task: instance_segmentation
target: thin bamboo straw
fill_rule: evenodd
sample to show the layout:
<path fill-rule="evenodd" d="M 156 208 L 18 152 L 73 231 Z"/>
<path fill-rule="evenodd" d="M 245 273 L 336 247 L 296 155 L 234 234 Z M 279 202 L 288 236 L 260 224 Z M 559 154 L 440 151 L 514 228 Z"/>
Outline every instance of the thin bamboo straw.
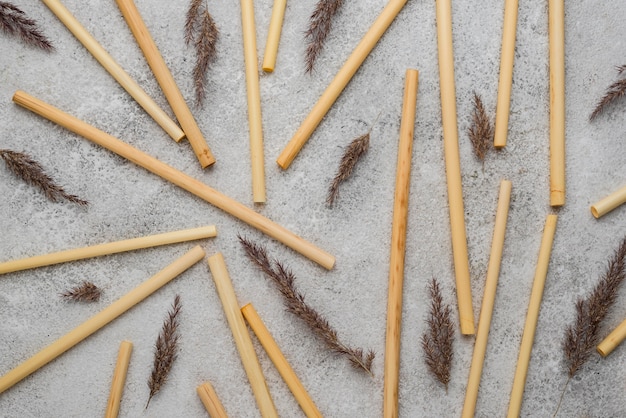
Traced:
<path fill-rule="evenodd" d="M 229 276 L 223 256 L 220 252 L 208 258 L 208 264 L 215 283 L 218 294 L 224 309 L 225 315 L 233 335 L 236 346 L 260 411 L 263 417 L 278 417 L 264 377 L 242 314 L 239 306 L 231 280 Z"/>
<path fill-rule="evenodd" d="M 262 66 L 263 71 L 268 72 L 273 72 L 276 64 L 277 54 L 284 17 L 286 6 L 286 0 L 274 0 L 271 19 L 265 47 L 265 51 Z"/>
<path fill-rule="evenodd" d="M 565 204 L 565 89 L 564 18 L 564 0 L 548 0 L 549 27 L 550 104 L 550 205 L 559 207 Z"/>
<path fill-rule="evenodd" d="M 21 91 L 14 93 L 13 99 L 16 103 L 33 112 L 64 127 L 69 130 L 125 158 L 182 188 L 222 210 L 258 229 L 326 268 L 332 269 L 336 259 L 331 255 L 237 201 L 228 197 L 199 181 L 138 150 L 114 137 L 62 111 Z"/>
<path fill-rule="evenodd" d="M 625 320 L 617 327 L 597 346 L 597 350 L 599 354 L 605 357 L 611 353 L 616 347 L 626 339 L 626 320 Z"/>
<path fill-rule="evenodd" d="M 146 93 L 121 67 L 88 32 L 65 7 L 59 0 L 41 0 L 74 35 L 104 68 L 137 102 L 174 140 L 178 142 L 183 138 L 185 134 L 178 126 Z"/>
<path fill-rule="evenodd" d="M 202 167 L 205 168 L 215 163 L 215 159 L 208 146 L 193 116 L 174 79 L 158 49 L 134 3 L 132 0 L 115 0 L 145 57 L 153 73 L 192 147 Z"/>
<path fill-rule="evenodd" d="M 518 418 L 520 414 L 527 374 L 536 329 L 540 310 L 541 304 L 556 227 L 557 215 L 547 215 L 542 239 L 527 313 L 516 370 L 513 383 L 507 416 L 510 418 Z"/>
<path fill-rule="evenodd" d="M 398 417 L 398 395 L 400 360 L 400 344 L 402 309 L 402 300 L 404 265 L 410 179 L 411 160 L 415 121 L 419 71 L 409 68 L 406 72 L 402 110 L 396 174 L 396 183 L 393 212 L 389 276 L 385 356 L 384 369 L 384 392 L 383 417 Z"/>
<path fill-rule="evenodd" d="M 462 334 L 467 335 L 475 334 L 474 323 L 466 233 L 461 176 L 456 107 L 451 8 L 450 0 L 436 0 L 436 7 L 439 66 L 444 148 L 447 182 L 451 230 L 451 236 L 455 275 L 460 327 Z"/>
<path fill-rule="evenodd" d="M 599 218 L 603 216 L 619 206 L 626 203 L 626 185 L 620 189 L 612 193 L 596 203 L 591 206 L 591 212 L 595 218 Z"/>
<path fill-rule="evenodd" d="M 199 261 L 205 256 L 204 250 L 200 246 L 196 246 L 185 254 L 97 314 L 92 317 L 4 375 L 0 379 L 0 394 L 79 343 L 105 326 L 136 305 Z"/>
<path fill-rule="evenodd" d="M 319 124 L 364 61 L 408 0 L 390 0 L 366 33 L 319 99 L 292 138 L 278 157 L 277 162 L 282 169 L 287 169 Z"/>
<path fill-rule="evenodd" d="M 204 382 L 203 384 L 197 387 L 197 393 L 211 418 L 226 418 L 228 417 L 224 408 L 215 391 L 212 386 L 209 382 Z"/>
<path fill-rule="evenodd" d="M 119 413 L 120 405 L 127 374 L 129 366 L 130 358 L 132 352 L 133 344 L 128 341 L 122 341 L 120 346 L 111 386 L 110 395 L 105 414 L 105 418 L 116 418 Z"/>
<path fill-rule="evenodd" d="M 253 0 L 241 0 L 241 5 L 243 36 L 244 54 L 246 77 L 249 129 L 250 140 L 253 198 L 254 203 L 264 203 L 266 199 L 265 176 L 263 142 L 263 135 L 259 81 L 255 23 L 253 3 Z"/>
<path fill-rule="evenodd" d="M 518 9 L 518 0 L 506 0 L 505 3 L 500 68 L 500 73 L 496 111 L 496 117 L 494 135 L 494 146 L 497 148 L 503 148 L 506 144 L 507 140 L 511 93 L 514 61 L 516 36 Z"/>
<path fill-rule="evenodd" d="M 56 264 L 123 252 L 145 248 L 207 238 L 217 236 L 215 225 L 197 228 L 177 231 L 119 241 L 63 251 L 0 263 L 0 274 L 2 274 Z"/>
<path fill-rule="evenodd" d="M 510 181 L 504 180 L 501 183 L 492 244 L 483 298 L 474 348 L 462 414 L 462 418 L 469 418 L 474 417 L 478 393 L 482 372 L 491 321 L 495 299 L 502 255 L 512 186 Z"/>

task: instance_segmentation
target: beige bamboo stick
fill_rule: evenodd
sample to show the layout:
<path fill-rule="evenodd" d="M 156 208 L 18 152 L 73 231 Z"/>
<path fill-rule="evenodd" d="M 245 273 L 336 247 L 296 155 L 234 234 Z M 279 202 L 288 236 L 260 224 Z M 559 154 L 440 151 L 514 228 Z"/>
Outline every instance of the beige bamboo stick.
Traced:
<path fill-rule="evenodd" d="M 2 274 L 78 260 L 140 249 L 207 238 L 217 236 L 216 226 L 207 226 L 203 227 L 176 231 L 154 235 L 107 243 L 86 247 L 73 249 L 11 261 L 0 263 L 0 274 Z"/>
<path fill-rule="evenodd" d="M 563 206 L 565 202 L 565 61 L 564 44 L 565 40 L 564 29 L 564 0 L 548 0 L 549 27 L 550 107 L 550 205 L 557 207 Z"/>
<path fill-rule="evenodd" d="M 451 8 L 450 0 L 436 0 L 436 6 L 439 67 L 444 149 L 450 217 L 452 249 L 453 254 L 460 327 L 462 335 L 470 335 L 475 333 L 470 278 L 462 187 L 458 135 L 455 88 Z"/>
<path fill-rule="evenodd" d="M 234 289 L 226 267 L 222 253 L 218 253 L 208 258 L 208 264 L 215 283 L 216 288 L 224 309 L 225 315 L 233 335 L 237 349 L 240 355 L 242 363 L 249 380 L 254 395 L 261 414 L 264 418 L 269 417 L 278 417 L 273 401 L 270 394 L 249 334 L 244 321 L 243 315 L 239 307 Z"/>
<path fill-rule="evenodd" d="M 494 135 L 494 146 L 497 148 L 502 148 L 506 145 L 507 139 L 510 108 L 510 104 L 513 72 L 515 51 L 516 35 L 518 11 L 518 0 L 506 0 L 505 3 L 501 52 L 500 71 Z"/>
<path fill-rule="evenodd" d="M 119 413 L 120 405 L 127 374 L 129 366 L 130 358 L 132 352 L 133 344 L 128 341 L 123 341 L 121 342 L 113 377 L 105 418 L 116 418 Z"/>
<path fill-rule="evenodd" d="M 626 319 L 619 325 L 597 346 L 598 353 L 604 357 L 608 356 L 614 349 L 626 339 Z"/>
<path fill-rule="evenodd" d="M 266 42 L 264 57 L 262 65 L 263 71 L 272 73 L 275 68 L 279 43 L 280 39 L 287 0 L 274 0 L 271 19 Z"/>
<path fill-rule="evenodd" d="M 212 385 L 208 382 L 204 382 L 203 384 L 197 387 L 197 393 L 211 418 L 228 418 L 228 416 Z"/>
<path fill-rule="evenodd" d="M 620 189 L 612 193 L 596 203 L 591 206 L 591 212 L 595 218 L 599 218 L 603 216 L 626 202 L 626 185 Z"/>
<path fill-rule="evenodd" d="M 547 216 L 541 243 L 526 319 L 515 373 L 513 383 L 507 417 L 510 418 L 518 418 L 520 414 L 529 363 L 537 325 L 540 309 L 550 258 L 556 228 L 557 216 L 552 214 Z"/>
<path fill-rule="evenodd" d="M 308 140 L 319 124 L 374 47 L 408 0 L 390 0 L 386 6 L 361 40 L 319 99 L 292 138 L 276 160 L 281 169 L 287 169 L 301 149 Z"/>
<path fill-rule="evenodd" d="M 185 134 L 180 128 L 154 101 L 122 68 L 78 21 L 59 0 L 41 0 L 72 33 L 94 57 L 103 67 L 172 138 L 177 142 L 181 140 Z"/>
<path fill-rule="evenodd" d="M 492 244 L 484 292 L 476 337 L 462 414 L 462 418 L 469 418 L 474 417 L 476 404 L 483 366 L 486 349 L 498 282 L 501 261 L 512 186 L 510 181 L 504 180 L 501 183 Z"/>
<path fill-rule="evenodd" d="M 182 188 L 266 234 L 328 269 L 333 269 L 335 260 L 333 256 L 251 209 L 219 192 L 199 181 L 140 151 L 112 136 L 48 104 L 21 91 L 14 93 L 13 99 L 16 103 L 33 112 L 64 127 L 69 130 L 123 157 Z"/>
<path fill-rule="evenodd" d="M 205 254 L 201 246 L 196 246 L 185 254 L 97 314 L 92 317 L 34 355 L 10 371 L 0 378 L 0 394 L 79 343 L 105 326 L 152 294 L 203 258 Z"/>
<path fill-rule="evenodd" d="M 398 417 L 398 397 L 400 358 L 400 344 L 402 309 L 402 296 L 408 208 L 411 163 L 415 121 L 418 84 L 418 70 L 409 69 L 406 71 L 397 162 L 396 177 L 396 183 L 393 212 L 390 259 L 387 313 L 386 339 L 384 369 L 384 384 L 383 417 Z"/>
<path fill-rule="evenodd" d="M 215 163 L 215 159 L 208 146 L 193 116 L 174 79 L 158 49 L 134 3 L 132 0 L 115 0 L 118 6 L 146 59 L 153 73 L 182 128 L 202 167 L 205 168 Z"/>
<path fill-rule="evenodd" d="M 261 111 L 261 103 L 259 81 L 255 23 L 253 3 L 253 0 L 241 0 L 241 5 L 243 37 L 247 95 L 251 161 L 253 196 L 254 203 L 264 203 L 266 199 L 265 172 L 263 142 L 263 135 Z"/>

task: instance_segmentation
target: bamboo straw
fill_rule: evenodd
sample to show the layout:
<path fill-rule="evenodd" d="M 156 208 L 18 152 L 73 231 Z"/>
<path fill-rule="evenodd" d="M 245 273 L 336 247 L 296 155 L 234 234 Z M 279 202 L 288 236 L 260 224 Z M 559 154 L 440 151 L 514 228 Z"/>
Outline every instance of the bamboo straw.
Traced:
<path fill-rule="evenodd" d="M 13 369 L 0 378 L 0 394 L 79 343 L 102 328 L 146 298 L 189 268 L 204 257 L 204 251 L 200 246 L 196 246 L 171 264 L 126 294 L 103 310 L 72 330 Z"/>
<path fill-rule="evenodd" d="M 192 147 L 202 167 L 205 168 L 215 163 L 215 159 L 208 146 L 168 67 L 159 51 L 133 1 L 129 0 L 115 0 L 145 57 L 153 73 Z"/>
<path fill-rule="evenodd" d="M 383 417 L 398 417 L 398 396 L 400 357 L 400 346 L 403 280 L 409 193 L 412 150 L 414 131 L 418 82 L 418 70 L 408 69 L 406 73 L 402 111 L 396 173 L 396 186 L 394 199 L 391 244 L 389 277 L 386 336 L 384 371 L 384 392 Z"/>
<path fill-rule="evenodd" d="M 255 24 L 253 4 L 253 0 L 241 0 L 244 53 L 246 76 L 250 143 L 253 195 L 253 201 L 256 203 L 264 203 L 266 200 L 265 177 L 263 142 L 263 134 L 261 112 L 261 104 L 259 82 Z"/>
<path fill-rule="evenodd" d="M 619 325 L 597 346 L 597 350 L 599 354 L 605 357 L 611 353 L 620 343 L 626 339 L 626 320 L 625 320 Z"/>
<path fill-rule="evenodd" d="M 474 348 L 462 414 L 462 418 L 469 418 L 474 417 L 476 404 L 481 377 L 496 293 L 502 256 L 511 191 L 511 182 L 504 179 L 501 183 L 492 244 L 483 298 Z"/>
<path fill-rule="evenodd" d="M 197 393 L 211 418 L 226 418 L 228 417 L 224 408 L 222 404 L 214 390 L 212 386 L 209 382 L 204 382 L 203 384 L 197 387 Z"/>
<path fill-rule="evenodd" d="M 456 287 L 461 333 L 465 335 L 474 334 L 474 318 L 472 302 L 469 267 L 461 176 L 457 121 L 454 70 L 451 9 L 450 0 L 436 0 L 436 7 L 439 66 L 444 147 L 452 242 Z"/>
<path fill-rule="evenodd" d="M 0 274 L 2 274 L 61 263 L 134 250 L 188 241 L 202 239 L 216 236 L 217 232 L 215 226 L 208 226 L 198 228 L 183 230 L 136 238 L 63 251 L 0 263 Z"/>
<path fill-rule="evenodd" d="M 283 169 L 287 169 L 319 124 L 364 61 L 408 0 L 390 0 L 338 72 L 311 111 L 277 159 L 278 165 Z"/>
<path fill-rule="evenodd" d="M 263 417 L 278 417 L 264 377 L 242 314 L 239 306 L 231 280 L 229 276 L 223 256 L 220 252 L 208 258 L 208 262 L 216 287 L 218 294 L 224 309 L 225 315 L 233 335 L 238 352 L 252 388 L 259 409 Z"/>
<path fill-rule="evenodd" d="M 109 400 L 107 405 L 107 409 L 105 413 L 105 418 L 116 418 L 118 415 L 125 382 L 126 378 L 133 346 L 132 342 L 126 341 L 122 341 L 119 351 L 112 381 Z"/>
<path fill-rule="evenodd" d="M 550 83 L 550 205 L 559 207 L 565 204 L 565 66 L 564 43 L 564 0 L 548 0 L 549 16 L 549 49 Z"/>
<path fill-rule="evenodd" d="M 302 409 L 307 417 L 323 417 L 320 412 L 283 354 L 278 345 L 267 328 L 251 303 L 248 303 L 240 309 L 245 319 L 259 340 L 266 352 Z"/>
<path fill-rule="evenodd" d="M 516 370 L 513 383 L 507 416 L 510 418 L 518 418 L 520 414 L 527 374 L 541 304 L 556 227 L 557 215 L 547 215 L 542 239 L 527 313 Z"/>
<path fill-rule="evenodd" d="M 506 0 L 505 4 L 502 41 L 500 68 L 500 73 L 496 111 L 496 117 L 494 133 L 494 146 L 497 148 L 503 148 L 506 144 L 507 140 L 511 93 L 514 61 L 516 37 L 518 10 L 518 0 Z"/>
<path fill-rule="evenodd" d="M 222 210 L 258 229 L 326 268 L 332 269 L 336 259 L 331 255 L 237 201 L 228 197 L 199 181 L 138 150 L 114 137 L 62 111 L 19 90 L 12 98 L 16 103 L 115 153 L 184 189 Z"/>
<path fill-rule="evenodd" d="M 274 0 L 271 19 L 265 47 L 265 51 L 262 66 L 263 71 L 273 73 L 276 64 L 277 54 L 282 28 L 286 6 L 286 0 Z"/>
<path fill-rule="evenodd" d="M 626 203 L 626 185 L 620 189 L 612 193 L 596 203 L 591 206 L 591 212 L 595 218 L 599 218 L 603 216 L 619 206 Z"/>
<path fill-rule="evenodd" d="M 73 34 L 104 68 L 171 137 L 178 142 L 184 137 L 184 133 L 177 124 L 173 121 L 122 68 L 89 33 L 64 6 L 59 0 L 41 0 Z"/>

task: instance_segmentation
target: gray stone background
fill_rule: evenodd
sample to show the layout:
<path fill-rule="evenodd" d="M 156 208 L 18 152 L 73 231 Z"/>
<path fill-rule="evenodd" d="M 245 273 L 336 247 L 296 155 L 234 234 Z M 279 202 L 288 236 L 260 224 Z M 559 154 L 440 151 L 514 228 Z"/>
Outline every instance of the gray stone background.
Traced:
<path fill-rule="evenodd" d="M 434 1 L 409 1 L 287 172 L 280 171 L 274 160 L 386 2 L 379 0 L 345 2 L 312 75 L 305 75 L 303 32 L 316 1 L 288 2 L 275 73 L 261 76 L 268 203 L 255 209 L 337 256 L 337 266 L 329 272 L 199 199 L 111 153 L 13 104 L 10 97 L 19 88 L 125 141 L 252 207 L 240 6 L 236 0 L 211 0 L 207 4 L 221 31 L 217 61 L 210 67 L 206 106 L 193 110 L 218 162 L 202 172 L 187 142 L 175 144 L 103 69 L 42 2 L 21 2 L 17 5 L 38 21 L 57 49 L 47 55 L 3 34 L 0 38 L 0 148 L 27 152 L 70 192 L 91 201 L 87 209 L 68 203 L 52 203 L 0 166 L 0 259 L 6 260 L 209 224 L 218 225 L 219 237 L 201 242 L 208 254 L 223 252 L 241 305 L 252 301 L 321 411 L 329 417 L 381 416 L 389 248 L 400 114 L 405 69 L 416 68 L 420 71 L 407 238 L 399 399 L 401 417 L 459 416 L 462 407 L 474 340 L 457 334 L 451 380 L 447 393 L 426 371 L 420 345 L 428 309 L 427 283 L 436 276 L 457 320 L 443 155 Z M 476 416 L 495 417 L 506 413 L 545 216 L 549 213 L 549 119 L 547 1 L 520 1 L 508 145 L 504 150 L 490 153 L 484 165 L 475 159 L 467 135 L 473 90 L 481 94 L 488 109 L 495 110 L 504 1 L 454 0 L 453 19 L 459 133 L 474 309 L 478 319 L 489 255 L 499 183 L 505 177 L 514 183 L 502 264 Z M 206 416 L 194 388 L 203 381 L 211 380 L 231 417 L 259 416 L 208 268 L 203 261 L 114 322 L 0 396 L 1 417 L 87 417 L 103 415 L 120 340 L 129 339 L 134 345 L 120 416 Z M 576 299 L 591 291 L 623 236 L 626 211 L 623 207 L 597 221 L 589 213 L 589 205 L 623 185 L 625 162 L 624 103 L 617 104 L 592 124 L 587 119 L 597 99 L 617 76 L 613 66 L 625 64 L 623 26 L 626 2 L 584 1 L 566 3 L 567 203 L 561 210 L 528 376 L 522 416 L 551 417 L 567 377 L 561 346 L 565 328 L 574 320 Z M 8 371 L 139 284 L 196 244 L 185 243 L 9 274 L 0 278 L 0 374 Z M 298 286 L 312 306 L 325 315 L 347 344 L 375 350 L 374 379 L 351 367 L 345 359 L 330 353 L 299 319 L 286 312 L 277 289 L 248 262 L 236 238 L 239 233 L 267 246 L 269 252 L 294 270 Z M 626 417 L 626 347 L 622 346 L 604 360 L 595 354 L 567 387 L 560 417 Z M 114 2 L 67 1 L 63 3 L 127 71 L 168 112 L 168 105 Z M 185 97 L 192 99 L 194 51 L 184 45 L 182 32 L 188 1 L 137 0 L 137 5 Z M 168 382 L 145 409 L 154 342 L 176 293 L 182 297 L 181 350 Z M 372 132 L 371 149 L 344 187 L 334 209 L 325 204 L 326 190 L 349 140 L 366 132 L 380 113 Z M 302 416 L 300 409 L 264 352 L 253 338 L 273 398 L 280 416 Z M 88 278 L 105 290 L 100 303 L 88 305 L 66 303 L 58 294 Z M 259 57 L 261 61 L 273 2 L 268 0 L 255 2 Z M 622 291 L 603 328 L 604 336 L 625 318 L 626 288 Z"/>

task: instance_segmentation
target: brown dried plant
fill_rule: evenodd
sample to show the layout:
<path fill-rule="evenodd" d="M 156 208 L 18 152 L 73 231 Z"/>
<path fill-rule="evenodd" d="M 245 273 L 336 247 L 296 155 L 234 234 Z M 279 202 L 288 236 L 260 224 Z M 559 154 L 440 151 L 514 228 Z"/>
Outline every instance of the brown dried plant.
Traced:
<path fill-rule="evenodd" d="M 356 138 L 348 145 L 343 155 L 337 172 L 328 190 L 326 201 L 331 207 L 333 205 L 338 195 L 340 184 L 350 177 L 356 165 L 362 156 L 368 151 L 370 142 L 370 132 L 369 132 Z"/>
<path fill-rule="evenodd" d="M 473 100 L 474 107 L 472 115 L 472 122 L 469 128 L 468 133 L 475 155 L 482 163 L 493 139 L 494 135 L 494 128 L 488 116 L 480 96 L 474 91 Z"/>
<path fill-rule="evenodd" d="M 607 106 L 614 102 L 626 94 L 626 77 L 618 80 L 611 84 L 605 92 L 604 96 L 599 100 L 589 118 L 590 121 L 592 121 L 602 113 L 603 113 Z M 618 76 L 622 76 L 626 69 L 626 65 L 616 67 Z"/>
<path fill-rule="evenodd" d="M 311 73 L 318 55 L 323 48 L 326 39 L 330 31 L 333 18 L 337 13 L 343 4 L 343 0 L 319 0 L 314 11 L 310 17 L 309 26 L 305 33 L 305 40 L 307 41 L 306 60 L 306 72 Z"/>
<path fill-rule="evenodd" d="M 61 296 L 66 299 L 71 301 L 82 302 L 95 302 L 99 301 L 101 294 L 101 290 L 96 285 L 89 281 L 84 281 L 79 285 L 74 287 L 62 293 Z"/>
<path fill-rule="evenodd" d="M 185 43 L 188 45 L 193 43 L 196 51 L 196 61 L 193 72 L 193 76 L 196 96 L 196 102 L 199 107 L 203 104 L 206 96 L 206 81 L 207 71 L 210 63 L 215 59 L 217 50 L 216 46 L 219 36 L 219 31 L 203 0 L 192 0 L 186 15 L 186 20 L 184 30 Z"/>
<path fill-rule="evenodd" d="M 62 187 L 57 185 L 44 171 L 42 166 L 25 153 L 4 149 L 0 149 L 0 156 L 5 162 L 9 170 L 27 183 L 38 187 L 42 190 L 48 199 L 54 202 L 63 199 L 84 206 L 88 205 L 88 202 L 77 197 L 77 196 L 66 193 Z"/>
<path fill-rule="evenodd" d="M 339 341 L 337 333 L 330 325 L 326 319 L 306 303 L 303 294 L 298 291 L 295 285 L 295 275 L 277 260 L 270 260 L 265 248 L 250 241 L 243 237 L 239 236 L 240 242 L 244 248 L 249 259 L 261 270 L 267 274 L 277 286 L 284 298 L 284 302 L 287 310 L 303 320 L 317 336 L 325 342 L 328 348 L 337 353 L 346 356 L 354 367 L 362 369 L 373 376 L 372 365 L 375 354 L 371 349 L 366 354 L 361 348 L 352 348 Z"/>
<path fill-rule="evenodd" d="M 16 6 L 8 2 L 0 1 L 0 29 L 7 34 L 17 36 L 24 42 L 29 45 L 34 46 L 49 52 L 55 49 L 52 44 L 40 30 L 35 20 L 28 18 L 24 12 Z"/>

